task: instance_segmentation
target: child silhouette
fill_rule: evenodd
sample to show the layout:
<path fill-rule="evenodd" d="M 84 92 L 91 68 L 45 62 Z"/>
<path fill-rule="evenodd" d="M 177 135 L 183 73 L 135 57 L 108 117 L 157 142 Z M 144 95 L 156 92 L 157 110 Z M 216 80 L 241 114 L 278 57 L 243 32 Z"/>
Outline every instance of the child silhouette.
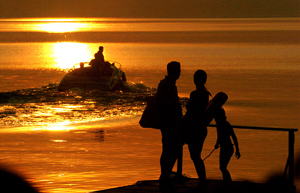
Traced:
<path fill-rule="evenodd" d="M 241 155 L 240 156 L 238 141 L 233 129 L 229 122 L 226 119 L 225 111 L 222 107 L 216 114 L 215 116 L 215 120 L 217 125 L 217 141 L 215 145 L 216 150 L 220 147 L 220 155 L 219 157 L 220 169 L 222 173 L 223 177 L 223 181 L 225 186 L 230 187 L 232 181 L 231 176 L 228 170 L 227 169 L 228 164 L 233 154 L 234 150 L 233 145 L 231 139 L 232 137 L 235 147 L 236 151 L 235 156 L 236 154 L 237 159 L 239 159 Z"/>

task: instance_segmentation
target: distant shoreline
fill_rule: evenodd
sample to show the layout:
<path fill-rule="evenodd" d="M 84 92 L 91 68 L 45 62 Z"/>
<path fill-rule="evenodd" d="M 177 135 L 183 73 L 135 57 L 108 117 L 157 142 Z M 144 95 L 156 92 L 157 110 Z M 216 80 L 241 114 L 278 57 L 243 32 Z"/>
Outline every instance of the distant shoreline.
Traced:
<path fill-rule="evenodd" d="M 200 31 L 163 32 L 75 32 L 57 33 L 35 32 L 0 32 L 0 43 L 11 43 L 34 42 L 86 42 L 90 43 L 94 42 L 129 43 L 268 43 L 272 44 L 276 43 L 285 44 L 300 44 L 299 30 L 256 30 L 254 31 Z"/>

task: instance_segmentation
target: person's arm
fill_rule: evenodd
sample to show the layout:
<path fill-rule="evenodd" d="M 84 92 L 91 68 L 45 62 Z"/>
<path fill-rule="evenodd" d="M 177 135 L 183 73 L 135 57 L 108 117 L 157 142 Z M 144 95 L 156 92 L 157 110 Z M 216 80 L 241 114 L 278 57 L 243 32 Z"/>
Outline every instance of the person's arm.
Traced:
<path fill-rule="evenodd" d="M 234 142 L 235 147 L 236 151 L 235 154 L 237 159 L 239 159 L 241 156 L 239 151 L 239 147 L 237 138 L 232 127 L 230 125 L 231 131 L 231 136 Z"/>
<path fill-rule="evenodd" d="M 217 141 L 214 147 L 216 149 L 218 149 L 220 146 L 218 138 Z"/>
<path fill-rule="evenodd" d="M 217 149 L 220 147 L 219 137 L 218 128 L 217 129 L 217 140 L 215 145 L 214 148 Z"/>

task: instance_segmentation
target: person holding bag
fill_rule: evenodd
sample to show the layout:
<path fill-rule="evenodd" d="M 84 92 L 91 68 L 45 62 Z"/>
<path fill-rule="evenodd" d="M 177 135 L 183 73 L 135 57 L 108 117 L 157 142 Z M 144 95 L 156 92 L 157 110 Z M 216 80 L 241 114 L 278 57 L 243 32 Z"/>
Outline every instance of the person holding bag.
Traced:
<path fill-rule="evenodd" d="M 173 61 L 167 64 L 167 69 L 168 75 L 164 79 L 160 81 L 155 98 L 155 102 L 159 119 L 159 125 L 162 136 L 162 152 L 160 160 L 161 170 L 161 174 L 159 179 L 160 183 L 160 187 L 162 191 L 166 190 L 167 191 L 174 189 L 174 187 L 170 181 L 170 175 L 172 171 L 174 165 L 180 153 L 182 145 L 181 132 L 182 113 L 182 109 L 181 105 L 179 101 L 178 93 L 176 85 L 176 80 L 180 77 L 181 71 L 181 67 L 179 62 Z"/>

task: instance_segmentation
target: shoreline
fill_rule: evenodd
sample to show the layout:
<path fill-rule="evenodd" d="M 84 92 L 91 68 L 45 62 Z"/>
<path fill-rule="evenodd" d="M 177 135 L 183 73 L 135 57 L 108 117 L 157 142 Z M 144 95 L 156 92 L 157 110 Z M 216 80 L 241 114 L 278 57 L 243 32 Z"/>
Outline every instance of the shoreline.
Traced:
<path fill-rule="evenodd" d="M 49 42 L 79 42 L 94 43 L 95 41 L 105 43 L 242 43 L 265 44 L 284 44 L 299 45 L 300 41 L 299 36 L 299 30 L 275 30 L 277 31 L 267 30 L 244 31 L 199 31 L 167 32 L 94 32 L 80 32 L 58 33 L 36 32 L 0 32 L 1 40 L 0 38 L 0 43 L 4 43 Z"/>

